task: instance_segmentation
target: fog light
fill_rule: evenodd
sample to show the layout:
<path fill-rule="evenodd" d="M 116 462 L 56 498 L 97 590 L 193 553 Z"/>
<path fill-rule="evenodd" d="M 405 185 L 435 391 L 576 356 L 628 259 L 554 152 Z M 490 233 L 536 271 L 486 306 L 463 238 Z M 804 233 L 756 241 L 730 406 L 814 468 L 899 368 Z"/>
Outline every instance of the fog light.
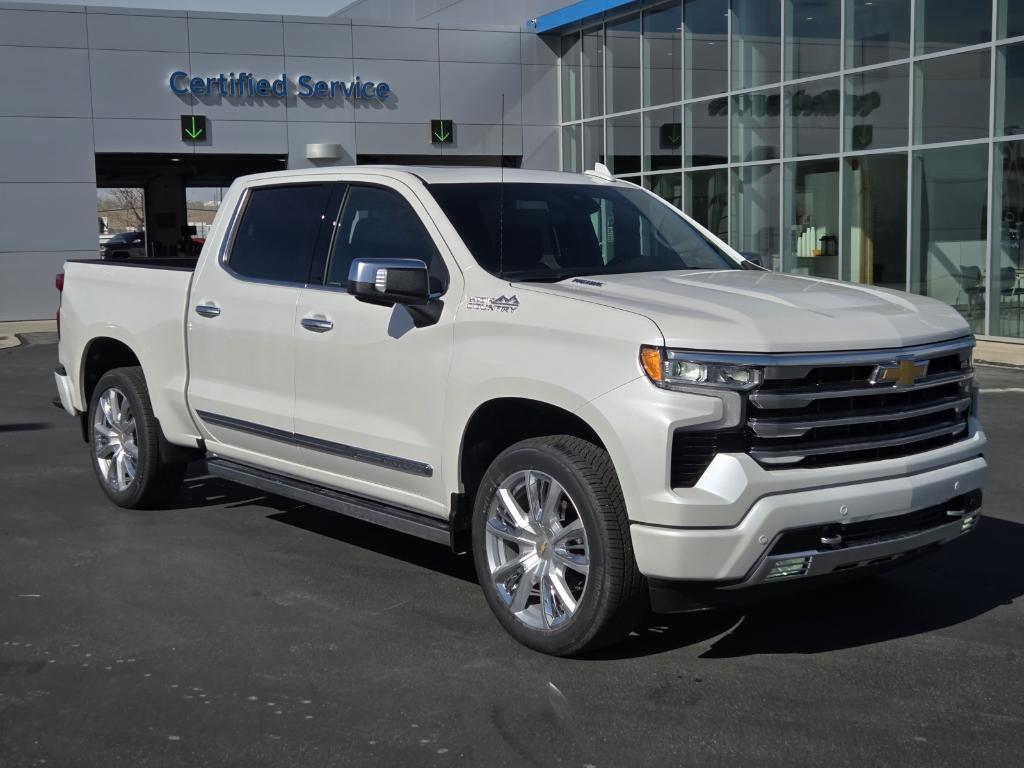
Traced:
<path fill-rule="evenodd" d="M 784 558 L 774 562 L 766 577 L 766 580 L 774 580 L 789 577 L 806 575 L 812 560 L 812 556 L 801 556 L 803 557 Z"/>

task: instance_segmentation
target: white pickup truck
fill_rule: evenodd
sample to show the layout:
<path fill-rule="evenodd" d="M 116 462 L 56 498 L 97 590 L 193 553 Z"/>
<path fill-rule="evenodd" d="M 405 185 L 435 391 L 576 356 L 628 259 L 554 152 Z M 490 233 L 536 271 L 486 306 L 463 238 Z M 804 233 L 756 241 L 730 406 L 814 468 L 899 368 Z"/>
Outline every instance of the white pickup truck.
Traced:
<path fill-rule="evenodd" d="M 113 502 L 128 508 L 171 503 L 190 460 L 204 459 L 215 475 L 472 552 L 485 599 L 504 627 L 524 644 L 551 654 L 577 654 L 624 637 L 645 610 L 681 611 L 784 588 L 861 577 L 925 554 L 971 530 L 978 519 L 986 472 L 968 326 L 952 308 L 935 300 L 876 288 L 764 271 L 654 194 L 597 172 L 581 175 L 476 168 L 352 167 L 264 174 L 240 179 L 230 188 L 197 262 L 148 259 L 140 262 L 69 261 L 64 268 L 57 388 L 63 409 L 80 419 L 98 481 Z"/>

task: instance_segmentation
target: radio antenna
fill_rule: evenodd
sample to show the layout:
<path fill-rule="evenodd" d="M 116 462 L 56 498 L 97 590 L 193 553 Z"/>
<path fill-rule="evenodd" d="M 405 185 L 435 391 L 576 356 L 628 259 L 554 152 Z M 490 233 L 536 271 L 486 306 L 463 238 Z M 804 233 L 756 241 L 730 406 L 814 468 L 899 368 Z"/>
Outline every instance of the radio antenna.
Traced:
<path fill-rule="evenodd" d="M 498 274 L 504 277 L 503 264 L 503 220 L 504 198 L 503 180 L 504 160 L 504 114 L 505 96 L 502 92 L 501 99 L 500 128 L 500 153 L 498 158 L 499 170 L 499 195 L 498 228 L 499 266 Z"/>

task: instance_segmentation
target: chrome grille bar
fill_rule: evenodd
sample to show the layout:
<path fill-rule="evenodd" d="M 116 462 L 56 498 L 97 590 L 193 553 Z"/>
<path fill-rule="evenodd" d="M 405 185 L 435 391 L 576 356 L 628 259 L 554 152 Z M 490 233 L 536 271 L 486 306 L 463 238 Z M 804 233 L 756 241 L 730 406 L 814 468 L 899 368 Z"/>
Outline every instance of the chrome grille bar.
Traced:
<path fill-rule="evenodd" d="M 864 450 L 865 451 L 906 445 L 944 436 L 957 435 L 966 430 L 966 424 L 963 420 L 953 424 L 948 424 L 935 428 L 898 433 L 884 439 L 868 440 L 859 440 L 855 442 L 821 443 L 811 443 L 805 446 L 774 449 L 752 448 L 750 454 L 755 460 L 768 464 L 787 464 L 799 462 L 807 457 Z"/>
<path fill-rule="evenodd" d="M 786 417 L 778 418 L 751 418 L 747 423 L 758 437 L 771 438 L 800 437 L 811 429 L 829 427 L 904 420 L 955 409 L 958 413 L 968 409 L 972 399 L 968 396 L 947 398 L 918 407 L 905 407 L 867 411 L 853 416 L 825 417 L 806 419 Z"/>
<path fill-rule="evenodd" d="M 871 396 L 889 393 L 901 393 L 912 392 L 970 380 L 974 375 L 973 370 L 927 377 L 909 387 L 884 386 L 865 384 L 860 386 L 837 389 L 810 389 L 777 391 L 773 390 L 756 390 L 749 395 L 750 401 L 759 407 L 769 409 L 805 407 L 816 400 L 837 398 Z"/>

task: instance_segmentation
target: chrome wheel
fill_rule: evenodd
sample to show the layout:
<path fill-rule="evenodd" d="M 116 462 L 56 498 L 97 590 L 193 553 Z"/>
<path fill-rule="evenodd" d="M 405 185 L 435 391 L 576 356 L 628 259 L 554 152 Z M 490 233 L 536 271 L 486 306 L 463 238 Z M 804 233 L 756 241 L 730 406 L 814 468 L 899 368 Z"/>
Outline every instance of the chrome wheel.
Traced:
<path fill-rule="evenodd" d="M 525 625 L 538 629 L 556 629 L 571 619 L 585 592 L 589 568 L 587 536 L 577 506 L 558 482 L 551 476 L 535 470 L 523 470 L 508 476 L 501 484 L 490 503 L 485 530 L 487 562 L 493 588 L 506 608 Z"/>
<path fill-rule="evenodd" d="M 127 396 L 119 389 L 112 387 L 102 393 L 96 404 L 93 422 L 93 437 L 94 453 L 100 473 L 105 479 L 110 488 L 118 492 L 126 491 L 135 480 L 138 460 L 137 427 Z"/>

